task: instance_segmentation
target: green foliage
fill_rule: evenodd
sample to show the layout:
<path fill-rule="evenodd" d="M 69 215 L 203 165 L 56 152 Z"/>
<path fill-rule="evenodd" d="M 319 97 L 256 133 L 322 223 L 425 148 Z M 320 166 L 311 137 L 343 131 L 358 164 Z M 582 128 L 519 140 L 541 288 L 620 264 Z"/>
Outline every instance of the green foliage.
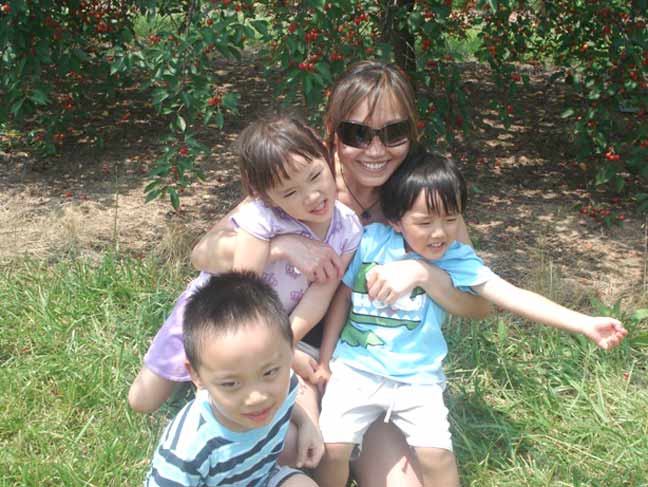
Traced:
<path fill-rule="evenodd" d="M 168 196 L 175 207 L 179 205 L 178 193 L 200 176 L 196 161 L 205 148 L 195 142 L 195 129 L 202 124 L 218 130 L 237 107 L 237 96 L 210 68 L 217 59 L 236 59 L 247 45 L 259 46 L 269 74 L 279 74 L 276 93 L 285 95 L 286 103 L 303 102 L 315 125 L 320 123 L 330 86 L 351 62 L 369 58 L 397 61 L 409 72 L 418 89 L 419 127 L 429 141 L 451 140 L 458 131 L 468 133 L 470 127 L 459 62 L 474 58 L 490 67 L 499 94 L 492 105 L 506 127 L 517 108 L 511 100 L 528 80 L 519 63 L 551 62 L 560 69 L 556 76 L 572 86 L 579 102 L 564 109 L 563 118 L 573 131 L 579 163 L 591 167 L 594 185 L 609 185 L 618 193 L 648 180 L 648 105 L 648 33 L 645 16 L 646 0 L 624 0 L 575 2 L 568 0 L 551 2 L 494 0 L 466 1 L 435 0 L 380 2 L 365 0 L 320 1 L 263 0 L 252 3 L 240 0 L 136 0 L 99 1 L 11 0 L 0 7 L 0 45 L 6 46 L 0 59 L 0 123 L 24 128 L 36 148 L 51 154 L 71 135 L 71 128 L 82 124 L 89 96 L 109 99 L 134 84 L 147 94 L 157 112 L 168 124 L 156 168 L 151 175 L 147 198 Z"/>

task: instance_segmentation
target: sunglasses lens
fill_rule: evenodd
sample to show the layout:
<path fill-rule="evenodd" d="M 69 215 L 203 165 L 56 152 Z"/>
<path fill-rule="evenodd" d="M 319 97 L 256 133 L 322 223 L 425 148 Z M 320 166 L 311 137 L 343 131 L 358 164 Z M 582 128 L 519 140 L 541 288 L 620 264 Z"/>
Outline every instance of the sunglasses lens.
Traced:
<path fill-rule="evenodd" d="M 346 145 L 357 148 L 363 148 L 370 144 L 372 136 L 372 130 L 368 127 L 364 125 L 348 122 L 341 122 L 338 127 L 337 134 L 342 142 Z"/>
<path fill-rule="evenodd" d="M 405 143 L 409 138 L 409 121 L 403 121 L 388 125 L 382 129 L 381 140 L 385 146 L 396 146 Z"/>

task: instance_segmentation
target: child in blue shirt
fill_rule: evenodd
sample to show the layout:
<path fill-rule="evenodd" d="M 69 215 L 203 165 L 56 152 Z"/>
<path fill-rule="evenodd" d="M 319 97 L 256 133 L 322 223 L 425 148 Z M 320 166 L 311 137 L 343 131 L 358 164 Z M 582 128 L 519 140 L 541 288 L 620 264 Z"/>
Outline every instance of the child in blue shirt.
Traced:
<path fill-rule="evenodd" d="M 281 453 L 290 421 L 294 423 L 298 432 L 297 465 L 312 468 L 317 464 L 323 452 L 322 440 L 318 430 L 300 406 L 295 403 L 299 383 L 290 369 L 293 356 L 293 336 L 287 315 L 275 291 L 260 278 L 249 272 L 231 272 L 212 277 L 188 299 L 184 316 L 184 344 L 190 376 L 198 388 L 196 398 L 182 409 L 164 431 L 145 482 L 146 487 L 218 486 L 222 485 L 260 487 L 317 487 L 314 481 L 298 470 L 277 465 L 277 458 Z"/>
<path fill-rule="evenodd" d="M 456 241 L 458 217 L 465 209 L 467 197 L 465 181 L 453 162 L 439 154 L 413 151 L 382 188 L 381 205 L 389 225 L 375 224 L 368 226 L 327 315 L 320 357 L 319 379 L 328 381 L 322 403 L 320 426 L 327 450 L 315 474 L 320 487 L 343 487 L 347 479 L 349 458 L 369 426 L 382 414 L 402 430 L 419 461 L 424 485 L 459 486 L 459 481 L 443 397 L 445 381 L 441 365 L 448 349 L 440 328 L 447 313 L 418 288 L 402 296 L 386 283 L 380 282 L 374 269 L 402 259 L 424 259 L 446 271 L 457 288 L 480 295 L 500 307 L 531 320 L 585 336 L 603 349 L 611 349 L 622 341 L 627 332 L 619 321 L 609 317 L 592 317 L 565 308 L 535 293 L 518 288 L 494 274 L 469 247 Z M 377 298 L 370 301 L 368 294 L 369 287 Z"/>

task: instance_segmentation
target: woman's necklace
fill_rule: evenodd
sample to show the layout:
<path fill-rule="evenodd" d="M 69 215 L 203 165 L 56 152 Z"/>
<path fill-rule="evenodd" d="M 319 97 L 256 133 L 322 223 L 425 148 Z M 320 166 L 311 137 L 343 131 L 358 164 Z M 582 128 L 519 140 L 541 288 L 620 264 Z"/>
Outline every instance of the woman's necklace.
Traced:
<path fill-rule="evenodd" d="M 366 207 L 364 206 L 351 190 L 345 178 L 343 169 L 341 167 L 340 172 L 344 183 L 349 193 L 355 202 L 359 205 L 362 210 L 361 217 L 364 223 L 368 222 L 371 216 L 370 210 L 379 202 L 379 198 L 375 200 L 372 204 Z"/>

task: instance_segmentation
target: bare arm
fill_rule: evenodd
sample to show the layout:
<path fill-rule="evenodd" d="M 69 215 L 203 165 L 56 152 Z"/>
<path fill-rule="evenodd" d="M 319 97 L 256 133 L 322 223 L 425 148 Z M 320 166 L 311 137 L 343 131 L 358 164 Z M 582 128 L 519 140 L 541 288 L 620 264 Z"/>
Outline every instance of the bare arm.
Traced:
<path fill-rule="evenodd" d="M 324 283 L 312 283 L 309 287 L 300 301 L 293 311 L 290 316 L 290 320 L 296 342 L 298 341 L 320 321 L 324 316 L 338 287 L 339 280 L 332 279 Z M 353 254 L 346 254 L 341 257 L 343 269 L 345 270 Z"/>
<path fill-rule="evenodd" d="M 260 239 L 241 229 L 236 233 L 236 245 L 233 262 L 232 270 L 249 270 L 254 272 L 260 276 L 267 264 L 270 246 L 270 242 L 265 240 Z"/>
<path fill-rule="evenodd" d="M 543 324 L 573 333 L 581 333 L 600 347 L 607 350 L 613 348 L 619 344 L 627 334 L 627 331 L 618 320 L 608 317 L 592 317 L 579 312 L 568 309 L 542 296 L 530 291 L 519 288 L 497 276 L 485 283 L 472 288 L 479 294 L 493 303 L 512 313 Z"/>
<path fill-rule="evenodd" d="M 302 272 L 310 282 L 325 282 L 331 280 L 339 280 L 344 270 L 340 257 L 329 245 L 297 235 L 282 235 L 271 240 L 269 251 L 269 262 L 280 260 L 286 260 Z M 224 217 L 206 234 L 202 238 L 194 248 L 191 257 L 192 265 L 198 270 L 214 273 L 219 273 L 231 270 L 237 241 L 237 231 L 231 228 L 229 221 L 232 215 L 236 213 L 239 207 L 249 200 L 245 199 Z"/>
<path fill-rule="evenodd" d="M 250 198 L 246 198 L 223 217 L 207 232 L 195 246 L 192 251 L 191 260 L 192 265 L 198 270 L 214 273 L 219 273 L 231 270 L 236 242 L 236 236 L 237 232 L 230 226 L 230 217 L 237 212 L 240 206 L 248 202 Z"/>
<path fill-rule="evenodd" d="M 411 290 L 418 286 L 422 287 L 433 300 L 451 314 L 467 318 L 482 319 L 490 312 L 490 305 L 485 299 L 460 291 L 454 287 L 448 274 L 439 268 L 420 259 L 409 259 L 389 263 L 374 267 L 367 275 L 367 286 L 370 299 L 376 299 L 391 305 L 400 297 L 411 292 Z"/>
<path fill-rule="evenodd" d="M 440 268 L 426 262 L 421 262 L 425 267 L 424 277 L 419 284 L 433 300 L 451 314 L 462 317 L 472 319 L 483 319 L 490 313 L 491 309 L 490 303 L 486 299 L 461 291 L 454 286 L 448 274 Z"/>
<path fill-rule="evenodd" d="M 324 324 L 323 336 L 320 351 L 319 364 L 328 371 L 329 363 L 342 329 L 346 321 L 351 303 L 352 290 L 343 283 L 341 283 L 338 288 L 328 310 Z"/>
<path fill-rule="evenodd" d="M 317 466 L 324 452 L 324 445 L 319 429 L 313 422 L 298 401 L 294 406 L 292 411 L 291 420 L 297 428 L 297 456 L 296 465 L 299 469 L 303 467 L 312 468 Z"/>

